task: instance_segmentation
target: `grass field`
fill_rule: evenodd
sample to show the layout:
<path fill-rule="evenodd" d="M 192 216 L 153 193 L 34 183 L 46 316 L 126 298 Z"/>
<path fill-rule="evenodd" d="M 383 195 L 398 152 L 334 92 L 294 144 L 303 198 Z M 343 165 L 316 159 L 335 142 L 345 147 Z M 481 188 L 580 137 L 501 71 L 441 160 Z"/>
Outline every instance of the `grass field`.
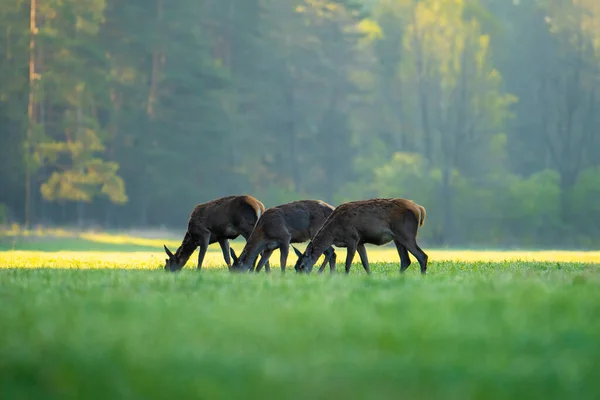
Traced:
<path fill-rule="evenodd" d="M 165 259 L 160 240 L 128 238 L 105 235 L 103 240 L 77 237 L 29 243 L 20 250 L 0 252 L 0 389 L 2 399 L 41 399 L 184 398 L 219 399 L 231 398 L 292 399 L 502 399 L 506 398 L 547 399 L 600 399 L 600 253 L 550 252 L 482 252 L 426 250 L 431 258 L 427 277 L 420 277 L 416 261 L 405 276 L 399 276 L 395 248 L 368 248 L 374 274 L 368 278 L 358 263 L 349 276 L 279 274 L 278 267 L 269 275 L 231 275 L 223 267 L 219 246 L 212 246 L 206 259 L 207 269 L 196 272 L 196 253 L 180 274 L 168 274 L 161 269 Z M 86 242 L 96 244 L 92 251 L 84 251 Z M 343 260 L 345 251 L 338 249 L 338 260 Z M 239 251 L 244 244 L 237 241 L 233 246 Z M 271 261 L 278 265 L 277 251 Z M 176 248 L 177 240 L 166 243 Z"/>

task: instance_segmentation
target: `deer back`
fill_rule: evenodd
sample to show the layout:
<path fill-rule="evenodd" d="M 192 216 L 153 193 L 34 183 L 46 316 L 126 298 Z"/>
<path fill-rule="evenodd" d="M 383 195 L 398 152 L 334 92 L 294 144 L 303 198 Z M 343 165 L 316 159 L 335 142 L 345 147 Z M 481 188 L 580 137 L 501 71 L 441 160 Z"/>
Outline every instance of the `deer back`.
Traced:
<path fill-rule="evenodd" d="M 265 217 L 263 223 L 258 225 L 264 225 L 263 228 L 268 236 L 285 236 L 290 235 L 293 242 L 301 242 L 306 241 L 313 237 L 335 208 L 319 200 L 301 200 L 288 203 L 269 209 L 265 212 Z"/>
<path fill-rule="evenodd" d="M 236 229 L 246 225 L 254 226 L 264 212 L 264 205 L 258 200 L 251 196 L 227 196 L 197 205 L 190 216 L 189 225 L 191 229 L 206 229 L 210 231 L 222 231 L 228 227 Z"/>
<path fill-rule="evenodd" d="M 401 198 L 377 198 L 373 199 L 355 201 L 344 203 L 336 208 L 327 220 L 315 238 L 316 241 L 322 241 L 325 236 L 330 237 L 335 241 L 344 241 L 353 236 L 358 236 L 367 238 L 378 236 L 383 232 L 392 231 L 392 226 L 402 222 L 408 214 L 411 218 L 415 218 L 420 226 L 425 218 L 425 208 L 409 200 Z"/>

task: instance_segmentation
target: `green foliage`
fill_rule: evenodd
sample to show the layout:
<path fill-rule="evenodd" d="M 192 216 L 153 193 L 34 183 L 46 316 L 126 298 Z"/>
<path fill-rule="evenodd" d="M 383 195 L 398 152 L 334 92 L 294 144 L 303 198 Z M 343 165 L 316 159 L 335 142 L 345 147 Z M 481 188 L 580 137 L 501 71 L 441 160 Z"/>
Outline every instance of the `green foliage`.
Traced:
<path fill-rule="evenodd" d="M 380 197 L 408 197 L 412 196 L 416 199 L 431 199 L 435 198 L 435 191 L 440 181 L 440 171 L 435 169 L 428 169 L 422 156 L 418 154 L 402 153 L 396 153 L 390 162 L 374 170 L 374 187 Z M 423 206 L 429 206 L 427 203 Z"/>
<path fill-rule="evenodd" d="M 124 203 L 128 200 L 124 192 L 124 185 L 123 181 L 116 173 L 118 169 L 118 164 L 111 162 L 106 162 L 100 159 L 90 159 L 86 161 L 85 165 L 81 165 L 79 171 L 54 172 L 45 184 L 42 185 L 41 190 L 44 197 L 49 200 L 68 200 L 84 202 L 90 202 L 94 196 L 100 193 L 106 196 L 114 203 Z"/>
<path fill-rule="evenodd" d="M 492 244 L 497 245 L 549 245 L 557 240 L 555 235 L 560 224 L 560 177 L 556 171 L 548 170 L 523 178 L 515 175 L 499 174 L 487 177 L 486 182 L 478 184 L 468 179 L 455 170 L 452 176 L 450 184 L 455 197 L 451 211 L 459 222 L 454 234 L 472 245 Z M 376 196 L 385 197 L 405 197 L 415 199 L 429 199 L 429 202 L 420 202 L 429 210 L 427 223 L 422 230 L 422 237 L 426 240 L 436 240 L 442 229 L 440 218 L 436 215 L 436 210 L 442 210 L 444 199 L 437 195 L 442 179 L 442 170 L 425 168 L 421 155 L 397 153 L 389 163 L 375 170 L 371 188 Z M 588 198 L 589 193 L 583 192 L 579 198 Z M 584 211 L 587 207 L 577 207 L 573 207 Z M 461 221 L 469 221 L 468 225 Z"/>
<path fill-rule="evenodd" d="M 540 221 L 557 222 L 559 211 L 560 191 L 559 182 L 560 178 L 556 171 L 547 170 L 533 175 L 527 179 L 513 179 L 508 189 L 508 202 L 514 205 L 514 213 L 502 213 L 508 218 L 514 218 L 517 220 L 529 220 L 527 226 L 535 228 L 542 227 L 538 226 Z"/>
<path fill-rule="evenodd" d="M 575 185 L 574 186 L 569 198 L 571 202 L 570 205 L 573 211 L 573 219 L 572 223 L 576 228 L 577 234 L 580 239 L 588 245 L 593 246 L 593 242 L 590 238 L 597 237 L 600 233 L 600 226 L 596 223 L 600 217 L 600 205 L 598 201 L 600 198 L 600 168 L 596 167 L 587 169 L 581 172 Z"/>

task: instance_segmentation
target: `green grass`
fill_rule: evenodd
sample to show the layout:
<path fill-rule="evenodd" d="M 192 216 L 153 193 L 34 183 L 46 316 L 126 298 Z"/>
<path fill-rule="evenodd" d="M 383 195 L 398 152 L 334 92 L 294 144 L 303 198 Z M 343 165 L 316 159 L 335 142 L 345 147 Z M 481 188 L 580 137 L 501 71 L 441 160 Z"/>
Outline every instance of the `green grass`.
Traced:
<path fill-rule="evenodd" d="M 367 277 L 359 264 L 354 265 L 350 276 L 280 274 L 278 267 L 269 275 L 231 275 L 223 268 L 218 247 L 212 246 L 207 269 L 195 272 L 195 254 L 180 274 L 169 274 L 159 269 L 164 258 L 159 249 L 141 253 L 72 253 L 0 252 L 0 395 L 7 399 L 205 398 L 344 399 L 489 399 L 522 398 L 531 399 L 600 398 L 600 276 L 596 255 L 575 254 L 574 260 L 586 259 L 587 263 L 565 262 L 566 254 L 554 256 L 563 261 L 442 261 L 433 256 L 446 253 L 432 251 L 428 277 L 420 277 L 416 261 L 405 276 L 398 275 L 398 263 L 390 249 L 367 249 L 372 260 L 387 258 L 388 262 L 372 262 L 373 276 Z M 501 257 L 496 253 L 478 253 L 481 259 Z M 546 260 L 551 256 L 538 252 L 532 257 Z M 464 259 L 474 259 L 476 254 L 466 253 Z M 341 249 L 338 260 L 346 256 Z"/>

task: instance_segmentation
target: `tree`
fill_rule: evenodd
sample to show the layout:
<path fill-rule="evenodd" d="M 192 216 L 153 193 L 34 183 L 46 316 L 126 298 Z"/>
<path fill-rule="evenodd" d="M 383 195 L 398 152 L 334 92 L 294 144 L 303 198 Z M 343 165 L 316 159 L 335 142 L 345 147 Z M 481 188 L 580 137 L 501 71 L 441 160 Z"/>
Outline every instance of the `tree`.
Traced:
<path fill-rule="evenodd" d="M 0 148 L 0 168 L 4 173 L 0 173 L 0 204 L 6 204 L 5 208 L 12 214 L 16 214 L 24 217 L 25 169 L 25 144 L 27 128 L 28 86 L 29 72 L 28 68 L 29 58 L 29 15 L 26 2 L 2 0 L 0 4 L 0 40 L 3 44 L 0 48 L 0 72 L 3 78 L 0 82 L 0 133 L 3 144 Z"/>
<path fill-rule="evenodd" d="M 554 167 L 558 170 L 561 180 L 561 208 L 564 221 L 571 217 L 569 193 L 573 187 L 581 170 L 590 165 L 587 150 L 591 145 L 594 131 L 599 127 L 596 115 L 599 106 L 598 99 L 598 86 L 600 31 L 600 15 L 597 11 L 598 5 L 593 2 L 561 2 L 549 0 L 545 4 L 545 9 L 548 13 L 546 21 L 553 36 L 556 51 L 541 78 L 540 86 L 541 96 L 545 99 L 541 115 L 546 144 Z"/>
<path fill-rule="evenodd" d="M 122 179 L 117 175 L 118 165 L 103 159 L 101 155 L 105 148 L 103 144 L 106 134 L 98 118 L 98 111 L 108 98 L 105 88 L 105 57 L 96 40 L 99 27 L 102 22 L 105 4 L 103 0 L 84 3 L 69 1 L 50 1 L 40 4 L 38 10 L 40 23 L 36 41 L 38 58 L 34 72 L 39 75 L 39 85 L 34 86 L 30 104 L 30 117 L 33 118 L 34 98 L 39 100 L 39 114 L 30 123 L 34 132 L 28 135 L 31 148 L 31 156 L 41 182 L 41 193 L 47 201 L 78 201 L 78 220 L 82 223 L 84 202 L 91 202 L 94 197 L 103 194 L 113 202 L 122 203 L 127 200 Z"/>
<path fill-rule="evenodd" d="M 502 136 L 515 97 L 503 93 L 500 72 L 493 67 L 489 45 L 489 36 L 482 34 L 479 22 L 473 17 L 465 18 L 465 4 L 460 0 L 432 0 L 419 2 L 397 1 L 382 2 L 382 8 L 377 14 L 392 31 L 392 37 L 403 38 L 400 49 L 383 51 L 384 47 L 392 48 L 390 44 L 374 44 L 375 52 L 379 54 L 379 67 L 396 73 L 379 74 L 379 78 L 388 78 L 381 85 L 382 99 L 391 99 L 389 87 L 402 88 L 402 100 L 390 102 L 397 105 L 397 115 L 418 115 L 417 119 L 403 118 L 402 130 L 399 124 L 393 124 L 391 130 L 403 136 L 402 142 L 407 144 L 403 151 L 417 151 L 424 156 L 423 168 L 439 168 L 442 174 L 439 190 L 439 203 L 442 207 L 443 225 L 441 236 L 445 243 L 456 237 L 453 221 L 454 214 L 452 177 L 455 170 L 470 179 L 481 180 L 489 171 L 499 166 L 492 162 L 496 157 L 490 157 Z M 386 42 L 387 31 L 383 30 L 382 41 Z M 398 20 L 396 25 L 389 20 L 395 16 Z M 382 58 L 384 54 L 393 55 L 389 58 Z M 398 64 L 394 67 L 389 65 L 394 62 Z"/>

